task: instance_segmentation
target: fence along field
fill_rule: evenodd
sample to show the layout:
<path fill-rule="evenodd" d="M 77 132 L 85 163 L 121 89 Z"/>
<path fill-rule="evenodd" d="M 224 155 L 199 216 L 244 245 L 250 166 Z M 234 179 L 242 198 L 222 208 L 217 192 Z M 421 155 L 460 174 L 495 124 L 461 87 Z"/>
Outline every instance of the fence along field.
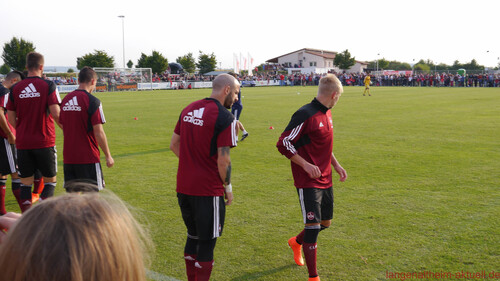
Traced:
<path fill-rule="evenodd" d="M 350 175 L 345 183 L 335 183 L 335 211 L 332 227 L 319 235 L 318 269 L 322 280 L 387 280 L 390 272 L 462 272 L 499 271 L 498 260 L 500 253 L 500 197 L 498 172 L 500 168 L 500 129 L 498 125 L 500 102 L 498 89 L 450 88 L 372 88 L 372 97 L 362 97 L 362 87 L 347 87 L 333 113 L 335 132 L 334 153 Z M 294 110 L 313 99 L 316 87 L 266 87 L 261 88 L 244 88 L 242 92 L 244 109 L 240 118 L 251 135 L 231 151 L 235 200 L 233 205 L 227 208 L 226 226 L 216 248 L 213 280 L 306 280 L 307 270 L 294 264 L 291 253 L 286 244 L 287 239 L 302 228 L 299 204 L 291 176 L 289 161 L 279 154 L 274 146 Z M 157 91 L 96 93 L 103 103 L 107 122 L 105 128 L 112 153 L 116 162 L 115 167 L 103 171 L 108 188 L 126 201 L 150 230 L 156 249 L 152 256 L 151 271 L 185 281 L 182 253 L 186 233 L 177 204 L 175 190 L 177 159 L 168 149 L 170 138 L 181 109 L 191 102 L 209 95 L 210 89 L 196 89 L 189 91 Z M 62 194 L 62 135 L 58 128 L 59 177 L 57 191 Z M 18 211 L 12 195 L 8 190 L 7 201 L 9 211 Z"/>

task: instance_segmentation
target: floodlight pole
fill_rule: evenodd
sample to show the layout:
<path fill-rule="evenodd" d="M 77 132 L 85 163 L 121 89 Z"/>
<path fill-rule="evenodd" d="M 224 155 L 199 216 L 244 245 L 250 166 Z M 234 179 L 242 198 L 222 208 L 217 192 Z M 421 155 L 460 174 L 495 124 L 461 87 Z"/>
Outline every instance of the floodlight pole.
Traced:
<path fill-rule="evenodd" d="M 123 46 L 123 68 L 125 68 L 125 51 L 124 34 L 124 20 L 125 16 L 123 15 L 119 15 L 118 17 L 122 19 L 122 30 Z"/>
<path fill-rule="evenodd" d="M 377 75 L 378 73 L 378 58 L 380 55 L 381 54 L 377 54 Z"/>

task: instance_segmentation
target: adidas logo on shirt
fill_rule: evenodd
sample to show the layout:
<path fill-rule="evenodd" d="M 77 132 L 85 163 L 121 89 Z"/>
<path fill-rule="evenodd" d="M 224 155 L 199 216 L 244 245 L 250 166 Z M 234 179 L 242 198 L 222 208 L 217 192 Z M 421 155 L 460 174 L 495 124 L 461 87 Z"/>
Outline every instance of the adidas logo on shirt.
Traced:
<path fill-rule="evenodd" d="M 319 125 L 320 128 L 325 126 L 323 124 L 321 121 Z"/>
<path fill-rule="evenodd" d="M 64 105 L 62 109 L 64 111 L 81 111 L 81 107 L 79 106 L 78 105 L 77 97 L 75 96 Z"/>
<path fill-rule="evenodd" d="M 188 122 L 194 124 L 194 125 L 203 126 L 203 120 L 201 119 L 203 115 L 204 109 L 205 108 L 201 108 L 199 109 L 191 111 L 193 112 L 188 112 L 186 116 L 184 116 L 183 120 L 184 122 Z"/>
<path fill-rule="evenodd" d="M 40 94 L 36 89 L 32 83 L 30 83 L 23 91 L 22 89 L 20 96 L 19 94 L 19 98 L 31 98 L 40 97 Z"/>

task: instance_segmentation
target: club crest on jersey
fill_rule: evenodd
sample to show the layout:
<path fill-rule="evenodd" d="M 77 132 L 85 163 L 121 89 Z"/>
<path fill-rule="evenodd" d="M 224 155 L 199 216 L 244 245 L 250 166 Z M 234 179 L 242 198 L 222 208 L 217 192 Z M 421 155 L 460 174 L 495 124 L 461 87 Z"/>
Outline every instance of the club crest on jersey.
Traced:
<path fill-rule="evenodd" d="M 78 104 L 77 98 L 76 96 L 72 98 L 72 99 L 65 103 L 65 104 L 62 109 L 64 111 L 81 111 L 81 107 Z"/>
<path fill-rule="evenodd" d="M 19 94 L 19 98 L 33 98 L 40 97 L 40 94 L 36 89 L 33 84 L 34 83 L 30 83 L 23 91 L 22 89 L 20 96 Z"/>
<path fill-rule="evenodd" d="M 204 108 L 199 108 L 201 109 L 193 110 L 192 112 L 188 112 L 186 116 L 184 116 L 183 121 L 186 122 L 194 124 L 194 125 L 203 126 L 203 120 L 201 119 L 203 115 L 204 111 Z"/>
<path fill-rule="evenodd" d="M 307 219 L 310 220 L 314 220 L 315 216 L 315 213 L 313 212 L 308 212 L 307 215 Z"/>

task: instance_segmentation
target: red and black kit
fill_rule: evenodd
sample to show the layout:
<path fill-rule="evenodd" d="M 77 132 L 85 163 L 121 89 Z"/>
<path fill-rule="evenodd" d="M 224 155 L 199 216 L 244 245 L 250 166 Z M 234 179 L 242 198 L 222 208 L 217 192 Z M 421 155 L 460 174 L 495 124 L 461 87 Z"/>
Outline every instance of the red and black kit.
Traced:
<path fill-rule="evenodd" d="M 311 179 L 307 173 L 298 165 L 291 161 L 291 165 L 294 183 L 297 188 L 315 188 L 326 189 L 332 186 L 332 175 L 331 160 L 333 144 L 333 127 L 331 115 L 331 111 L 315 98 L 312 102 L 302 107 L 294 113 L 288 125 L 280 137 L 277 143 L 277 147 L 281 154 L 289 158 L 297 154 L 310 163 L 318 166 L 321 172 L 321 176 L 316 179 Z"/>

